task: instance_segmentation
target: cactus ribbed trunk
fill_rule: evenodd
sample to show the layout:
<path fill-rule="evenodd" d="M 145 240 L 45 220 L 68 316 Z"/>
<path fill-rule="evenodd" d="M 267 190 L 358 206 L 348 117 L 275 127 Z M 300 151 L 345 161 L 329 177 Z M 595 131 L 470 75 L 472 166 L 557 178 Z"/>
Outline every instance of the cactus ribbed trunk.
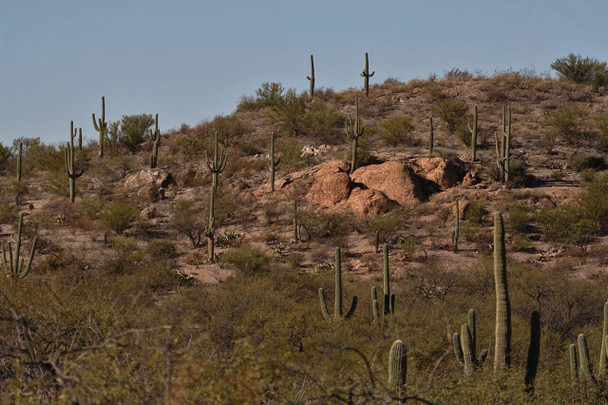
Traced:
<path fill-rule="evenodd" d="M 579 334 L 577 340 L 578 346 L 579 368 L 579 373 L 580 379 L 586 382 L 595 382 L 591 366 L 588 349 L 586 341 L 586 338 L 584 334 Z"/>
<path fill-rule="evenodd" d="M 510 366 L 511 354 L 511 311 L 507 280 L 506 253 L 505 248 L 503 220 L 501 213 L 496 212 L 494 222 L 495 226 L 494 233 L 494 272 L 496 296 L 496 313 L 495 354 L 494 367 L 495 371 Z"/>
<path fill-rule="evenodd" d="M 209 261 L 214 262 L 214 214 L 215 198 L 216 188 L 212 185 L 210 193 L 210 207 L 209 222 L 208 227 L 206 231 L 208 240 L 208 249 Z"/>
<path fill-rule="evenodd" d="M 459 209 L 459 201 L 460 200 L 456 199 L 455 206 L 455 228 L 453 232 L 452 233 L 452 248 L 454 253 L 458 252 L 459 227 L 460 212 Z"/>
<path fill-rule="evenodd" d="M 535 381 L 539 361 L 541 332 L 540 323 L 540 313 L 537 311 L 533 311 L 531 316 L 530 329 L 530 340 L 526 368 L 525 382 L 528 392 L 534 392 L 534 379 Z"/>
<path fill-rule="evenodd" d="M 428 144 L 429 150 L 429 157 L 433 157 L 434 139 L 433 119 L 431 116 L 429 119 L 429 130 L 430 128 L 429 135 L 429 146 Z"/>
<path fill-rule="evenodd" d="M 393 395 L 400 397 L 405 394 L 405 388 L 407 372 L 407 354 L 405 344 L 400 340 L 396 340 L 391 346 L 389 354 L 389 382 L 388 380 L 389 389 Z"/>
<path fill-rule="evenodd" d="M 386 315 L 394 313 L 394 308 L 392 307 L 392 303 L 390 287 L 390 275 L 388 253 L 388 244 L 383 244 L 383 269 L 384 281 L 383 285 L 384 293 L 384 314 Z"/>
<path fill-rule="evenodd" d="M 19 144 L 19 148 L 17 162 L 17 181 L 20 182 L 21 182 L 22 172 L 22 149 L 23 145 L 21 141 Z"/>
<path fill-rule="evenodd" d="M 369 78 L 373 76 L 376 72 L 369 73 L 369 61 L 368 54 L 366 51 L 365 58 L 365 68 L 361 74 L 362 77 L 364 77 L 364 91 L 367 98 L 369 94 Z"/>
<path fill-rule="evenodd" d="M 96 120 L 95 114 L 93 112 L 92 116 L 94 127 L 99 133 L 99 157 L 102 158 L 104 153 L 104 147 L 105 137 L 107 130 L 107 123 L 105 120 L 105 97 L 102 96 L 102 114 L 100 119 Z"/>
<path fill-rule="evenodd" d="M 337 319 L 342 317 L 342 292 L 341 269 L 341 259 L 340 248 L 336 246 L 335 253 L 335 293 L 334 314 L 334 318 Z"/>
<path fill-rule="evenodd" d="M 608 302 L 604 303 L 603 322 L 603 329 L 601 347 L 598 376 L 602 377 L 606 374 L 607 360 L 607 355 L 606 338 L 608 335 Z"/>
<path fill-rule="evenodd" d="M 314 61 L 312 53 L 310 56 L 311 62 L 311 75 L 306 77 L 310 82 L 310 90 L 309 90 L 311 100 L 314 96 L 315 84 L 315 76 Z"/>
<path fill-rule="evenodd" d="M 577 349 L 575 344 L 570 344 L 569 349 L 570 368 L 571 376 L 572 381 L 578 381 L 578 371 L 579 369 L 577 353 Z"/>
<path fill-rule="evenodd" d="M 476 148 L 477 144 L 478 128 L 478 111 L 477 106 L 474 106 L 474 110 L 473 125 L 471 132 L 471 138 L 472 158 L 473 163 L 476 159 Z"/>
<path fill-rule="evenodd" d="M 505 152 L 504 153 L 504 183 L 507 188 L 509 184 L 510 162 L 510 154 L 511 132 L 511 111 L 510 106 L 507 109 L 507 126 L 505 144 L 504 148 Z"/>

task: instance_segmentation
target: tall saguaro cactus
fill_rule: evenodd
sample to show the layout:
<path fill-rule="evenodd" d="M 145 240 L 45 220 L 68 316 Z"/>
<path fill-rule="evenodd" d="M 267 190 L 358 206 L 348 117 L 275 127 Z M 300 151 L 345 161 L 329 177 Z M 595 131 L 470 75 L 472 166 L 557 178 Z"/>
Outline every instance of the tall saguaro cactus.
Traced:
<path fill-rule="evenodd" d="M 388 244 L 383 244 L 383 284 L 384 302 L 384 306 L 383 311 L 385 316 L 389 315 L 394 313 L 395 294 L 391 294 L 390 287 L 390 275 L 388 251 Z M 380 317 L 379 304 L 378 300 L 376 287 L 374 286 L 371 291 L 372 297 L 372 301 L 374 318 L 377 319 Z"/>
<path fill-rule="evenodd" d="M 434 141 L 434 137 L 433 120 L 432 115 L 429 119 L 429 157 L 432 157 L 433 155 Z"/>
<path fill-rule="evenodd" d="M 400 398 L 404 394 L 407 374 L 407 354 L 405 344 L 400 340 L 396 340 L 391 346 L 389 354 L 389 365 L 388 369 L 389 375 L 388 382 L 390 393 Z"/>
<path fill-rule="evenodd" d="M 218 184 L 218 174 L 224 170 L 227 160 L 227 154 L 219 150 L 218 134 L 216 130 L 215 134 L 214 145 L 215 143 L 213 160 L 209 160 L 206 151 L 205 156 L 206 164 L 213 176 L 212 184 L 210 192 L 210 208 L 209 223 L 205 231 L 205 233 L 208 239 L 208 245 L 209 259 L 212 263 L 214 260 L 214 218 L 215 196 Z"/>
<path fill-rule="evenodd" d="M 36 246 L 37 242 L 37 238 L 34 238 L 27 265 L 22 257 L 20 261 L 21 238 L 23 219 L 23 213 L 21 213 L 19 218 L 16 241 L 15 254 L 13 255 L 12 245 L 10 241 L 7 246 L 3 245 L 2 248 L 3 262 L 7 277 L 13 279 L 25 278 L 30 271 Z M 8 249 L 8 261 L 6 253 Z"/>
<path fill-rule="evenodd" d="M 315 84 L 315 76 L 314 61 L 312 53 L 310 56 L 311 64 L 311 75 L 306 77 L 310 82 L 310 96 L 311 100 L 314 96 Z"/>
<path fill-rule="evenodd" d="M 600 356 L 598 376 L 602 377 L 606 374 L 606 370 L 608 365 L 608 352 L 606 344 L 606 338 L 608 334 L 608 302 L 605 302 L 603 309 L 603 327 Z"/>
<path fill-rule="evenodd" d="M 359 118 L 358 97 L 356 97 L 356 112 L 355 117 L 354 128 L 350 120 L 346 122 L 345 127 L 346 134 L 348 138 L 352 140 L 352 152 L 350 173 L 352 174 L 356 168 L 357 159 L 357 155 L 358 141 L 359 137 L 363 135 L 365 128 L 366 127 L 362 126 Z"/>
<path fill-rule="evenodd" d="M 495 352 L 494 367 L 495 371 L 509 366 L 511 358 L 511 308 L 508 290 L 505 242 L 505 237 L 502 214 L 497 212 L 494 219 L 494 272 L 496 296 L 496 319 L 495 342 Z"/>
<path fill-rule="evenodd" d="M 21 182 L 22 172 L 22 152 L 23 146 L 22 142 L 19 142 L 18 156 L 17 159 L 17 182 L 19 183 Z"/>
<path fill-rule="evenodd" d="M 69 185 L 70 199 L 73 204 L 75 197 L 75 180 L 84 174 L 82 169 L 80 173 L 76 173 L 75 169 L 74 160 L 74 137 L 76 136 L 76 132 L 73 127 L 73 121 L 71 121 L 70 128 L 70 142 L 66 144 L 65 155 L 65 166 L 67 175 L 69 179 Z"/>
<path fill-rule="evenodd" d="M 278 166 L 281 160 L 280 156 L 275 162 L 274 153 L 275 155 L 275 141 L 274 143 L 275 137 L 274 132 L 272 132 L 271 135 L 271 142 L 269 158 L 268 167 L 270 171 L 270 180 L 271 192 L 274 192 L 275 174 L 275 170 L 277 165 Z"/>
<path fill-rule="evenodd" d="M 477 106 L 474 106 L 473 126 L 469 125 L 468 126 L 469 130 L 471 133 L 471 141 L 472 159 L 473 163 L 476 159 L 476 151 L 478 132 L 478 111 Z"/>
<path fill-rule="evenodd" d="M 455 227 L 453 232 L 452 233 L 452 248 L 454 253 L 458 252 L 459 227 L 460 216 L 459 205 L 459 201 L 460 200 L 456 199 L 455 204 Z"/>
<path fill-rule="evenodd" d="M 99 132 L 99 157 L 101 158 L 103 157 L 105 137 L 107 133 L 108 124 L 105 120 L 105 98 L 106 97 L 102 96 L 102 114 L 100 119 L 96 120 L 95 113 L 92 114 L 92 118 L 95 130 Z"/>
<path fill-rule="evenodd" d="M 495 132 L 495 140 L 497 160 L 497 165 L 499 172 L 499 178 L 507 187 L 509 182 L 510 160 L 511 128 L 511 111 L 510 107 L 503 107 L 502 112 L 502 132 L 499 140 L 498 136 Z"/>
<path fill-rule="evenodd" d="M 366 51 L 365 56 L 365 69 L 362 71 L 361 76 L 364 77 L 364 89 L 366 97 L 369 95 L 369 78 L 373 76 L 375 73 L 375 71 L 370 74 L 369 71 L 369 61 L 368 54 Z"/>
<path fill-rule="evenodd" d="M 528 392 L 534 393 L 534 379 L 535 381 L 539 361 L 541 333 L 540 320 L 540 313 L 537 311 L 533 311 L 531 316 L 530 329 L 530 340 L 526 368 L 525 382 Z"/>
<path fill-rule="evenodd" d="M 228 155 L 223 152 L 225 151 L 219 151 L 219 145 L 218 134 L 216 130 L 214 140 L 214 155 L 213 160 L 209 159 L 206 150 L 205 153 L 205 158 L 206 164 L 213 176 L 212 186 L 217 189 L 218 181 L 218 174 L 224 170 L 227 160 Z"/>
<path fill-rule="evenodd" d="M 351 306 L 347 313 L 343 316 L 342 286 L 341 269 L 341 263 L 340 248 L 336 246 L 335 253 L 335 292 L 333 321 L 350 318 L 356 309 L 357 302 L 357 298 L 355 295 L 352 300 Z M 320 287 L 319 294 L 321 308 L 323 315 L 326 320 L 332 320 L 327 307 L 324 290 Z"/>
<path fill-rule="evenodd" d="M 595 383 L 596 381 L 592 371 L 588 348 L 585 335 L 580 333 L 577 340 L 578 346 L 579 368 L 578 370 L 579 374 L 579 379 L 585 382 L 590 382 Z"/>
<path fill-rule="evenodd" d="M 161 134 L 159 130 L 158 123 L 158 114 L 156 114 L 155 119 L 155 129 L 153 133 L 151 130 L 149 134 L 153 144 L 153 149 L 152 153 L 150 157 L 150 168 L 156 168 L 158 163 L 158 149 L 160 144 Z"/>

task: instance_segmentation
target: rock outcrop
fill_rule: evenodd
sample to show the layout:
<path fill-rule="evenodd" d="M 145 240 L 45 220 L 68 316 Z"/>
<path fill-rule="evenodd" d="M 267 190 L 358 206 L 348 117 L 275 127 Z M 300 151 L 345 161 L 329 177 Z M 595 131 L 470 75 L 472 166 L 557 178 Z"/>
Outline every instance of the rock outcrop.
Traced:
<path fill-rule="evenodd" d="M 351 187 L 351 180 L 348 173 L 349 169 L 348 163 L 341 161 L 331 161 L 317 172 L 315 179 L 306 198 L 313 203 L 327 207 L 330 207 L 346 201 L 350 195 Z"/>
<path fill-rule="evenodd" d="M 411 167 L 402 162 L 394 161 L 390 161 L 385 163 L 365 166 L 355 170 L 352 174 L 352 182 L 362 184 L 365 188 L 377 190 L 381 191 L 385 196 L 405 207 L 410 207 L 418 203 L 424 198 L 425 194 L 421 183 Z"/>

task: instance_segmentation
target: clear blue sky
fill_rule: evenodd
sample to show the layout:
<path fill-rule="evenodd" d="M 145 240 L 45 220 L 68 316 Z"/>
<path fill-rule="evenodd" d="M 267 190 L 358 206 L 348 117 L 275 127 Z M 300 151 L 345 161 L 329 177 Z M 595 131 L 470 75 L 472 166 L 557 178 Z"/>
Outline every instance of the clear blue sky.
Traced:
<path fill-rule="evenodd" d="M 608 1 L 602 0 L 442 0 L 324 0 L 291 1 L 287 0 L 190 1 L 128 0 L 0 0 L 0 141 L 5 144 L 20 136 L 39 137 L 46 143 L 67 141 L 70 120 L 83 129 L 84 137 L 98 139 L 91 122 L 91 112 L 100 113 L 102 94 L 106 97 L 106 120 L 114 121 L 131 114 L 158 113 L 161 131 L 179 127 L 183 122 L 192 125 L 220 114 L 232 113 L 242 95 L 251 95 L 265 81 L 274 81 L 301 91 L 308 89 L 309 55 L 314 53 L 317 87 L 340 89 L 361 86 L 365 52 L 369 52 L 371 69 L 377 71 L 370 83 L 380 83 L 390 76 L 405 81 L 415 78 L 426 78 L 431 73 L 442 74 L 453 67 L 492 74 L 497 69 L 534 67 L 538 73 L 549 72 L 552 61 L 571 52 L 608 61 Z"/>

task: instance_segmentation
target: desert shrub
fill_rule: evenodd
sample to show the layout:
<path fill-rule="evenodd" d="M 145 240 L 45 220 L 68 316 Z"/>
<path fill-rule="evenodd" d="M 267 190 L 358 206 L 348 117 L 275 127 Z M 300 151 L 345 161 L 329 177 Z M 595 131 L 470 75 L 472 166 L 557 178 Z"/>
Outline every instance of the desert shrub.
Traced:
<path fill-rule="evenodd" d="M 586 110 L 578 107 L 572 103 L 560 105 L 557 109 L 550 111 L 545 111 L 545 120 L 549 127 L 548 131 L 551 136 L 558 137 L 572 145 L 578 146 L 590 135 L 585 128 L 585 123 L 588 113 Z"/>
<path fill-rule="evenodd" d="M 476 200 L 471 202 L 468 207 L 466 213 L 466 219 L 472 223 L 481 225 L 483 222 L 483 218 L 489 213 L 485 208 L 484 202 L 480 200 Z"/>
<path fill-rule="evenodd" d="M 528 182 L 528 166 L 525 161 L 521 160 L 514 159 L 510 161 L 509 168 L 509 183 L 514 186 L 525 186 Z"/>
<path fill-rule="evenodd" d="M 175 146 L 188 160 L 199 159 L 203 156 L 205 151 L 209 148 L 209 142 L 204 138 L 200 136 L 196 135 L 187 135 L 189 136 L 184 136 L 175 141 Z"/>
<path fill-rule="evenodd" d="M 285 169 L 295 169 L 303 167 L 306 163 L 306 159 L 302 155 L 302 147 L 299 142 L 294 139 L 281 139 L 276 141 L 276 154 L 281 157 L 281 166 L 278 168 Z"/>
<path fill-rule="evenodd" d="M 602 170 L 606 168 L 605 159 L 601 156 L 592 155 L 584 154 L 578 154 L 570 157 L 568 161 L 568 166 L 572 169 L 578 172 L 588 169 Z"/>
<path fill-rule="evenodd" d="M 567 56 L 562 58 L 558 58 L 555 62 L 551 64 L 551 68 L 557 71 L 560 77 L 580 84 L 590 84 L 596 89 L 608 83 L 608 70 L 606 62 L 601 62 L 596 59 L 587 57 L 583 58 L 580 54 L 576 55 L 571 53 Z"/>
<path fill-rule="evenodd" d="M 108 231 L 112 231 L 119 235 L 123 235 L 121 234 L 132 225 L 137 218 L 139 213 L 138 209 L 134 206 L 128 203 L 118 202 L 110 202 L 105 204 L 104 208 L 100 215 L 101 224 L 103 228 Z"/>
<path fill-rule="evenodd" d="M 223 143 L 226 146 L 230 145 L 242 138 L 246 131 L 246 129 L 236 114 L 226 116 L 222 115 L 215 116 L 212 122 L 213 126 L 212 131 L 217 131 L 219 141 Z"/>
<path fill-rule="evenodd" d="M 10 205 L 5 203 L 0 203 L 0 224 L 8 224 L 13 222 L 16 215 L 15 209 Z"/>
<path fill-rule="evenodd" d="M 307 97 L 305 93 L 298 95 L 294 89 L 289 89 L 275 104 L 271 106 L 271 117 L 278 128 L 284 130 L 291 135 L 296 136 L 300 135 L 303 131 L 305 119 Z"/>
<path fill-rule="evenodd" d="M 595 124 L 598 130 L 598 134 L 595 138 L 595 146 L 597 150 L 603 153 L 608 152 L 608 114 L 599 114 L 594 117 Z"/>
<path fill-rule="evenodd" d="M 347 224 L 343 215 L 336 213 L 332 213 L 324 211 L 316 212 L 302 209 L 297 212 L 300 216 L 300 223 L 310 236 L 323 237 L 341 235 L 345 233 L 347 229 Z"/>
<path fill-rule="evenodd" d="M 342 142 L 342 137 L 345 119 L 341 112 L 319 101 L 316 101 L 307 109 L 302 125 L 303 132 L 310 136 L 319 138 L 321 142 L 334 143 L 338 140 Z"/>
<path fill-rule="evenodd" d="M 150 258 L 154 262 L 172 262 L 178 255 L 176 247 L 173 241 L 167 240 L 157 240 L 149 242 L 146 247 L 145 252 Z"/>
<path fill-rule="evenodd" d="M 120 122 L 120 128 L 110 125 L 112 131 L 108 132 L 116 131 L 112 133 L 111 138 L 116 138 L 118 145 L 126 147 L 130 152 L 135 152 L 139 144 L 145 141 L 146 132 L 154 125 L 155 121 L 151 114 L 141 114 L 137 115 L 123 116 Z"/>
<path fill-rule="evenodd" d="M 237 111 L 256 111 L 262 109 L 260 108 L 275 106 L 279 104 L 283 97 L 284 89 L 282 84 L 274 82 L 266 82 L 261 84 L 261 87 L 255 91 L 255 97 L 251 96 L 242 96 L 240 102 L 237 107 Z"/>
<path fill-rule="evenodd" d="M 453 68 L 448 71 L 445 72 L 444 77 L 444 78 L 448 80 L 461 81 L 468 81 L 473 79 L 473 74 L 472 74 L 466 70 L 462 70 L 458 68 Z"/>
<path fill-rule="evenodd" d="M 580 212 L 584 219 L 586 219 L 596 224 L 600 233 L 604 234 L 608 233 L 608 174 L 602 173 L 583 185 L 583 189 L 579 195 L 578 203 Z"/>
<path fill-rule="evenodd" d="M 11 148 L 7 146 L 4 146 L 0 141 L 0 170 L 5 171 L 8 169 L 8 165 L 10 160 L 11 160 L 12 154 Z"/>
<path fill-rule="evenodd" d="M 469 108 L 465 102 L 452 99 L 447 99 L 445 100 L 439 101 L 433 105 L 432 110 L 434 114 L 439 116 L 444 122 L 448 131 L 452 134 L 454 134 L 459 126 L 464 126 L 466 129 L 466 115 Z"/>
<path fill-rule="evenodd" d="M 531 218 L 531 210 L 527 203 L 523 202 L 517 202 L 511 205 L 508 216 L 505 222 L 505 224 L 508 230 L 514 233 L 523 233 L 528 231 L 530 226 Z"/>
<path fill-rule="evenodd" d="M 194 201 L 190 200 L 177 200 L 171 207 L 171 225 L 178 233 L 187 237 L 191 242 L 193 247 L 198 247 L 203 241 L 205 225 L 201 219 L 202 215 L 200 209 L 195 207 Z"/>
<path fill-rule="evenodd" d="M 367 219 L 368 227 L 374 232 L 378 231 L 381 235 L 386 236 L 391 235 L 398 230 L 401 226 L 401 218 L 398 213 L 393 211 L 382 215 L 378 215 L 372 216 Z"/>
<path fill-rule="evenodd" d="M 104 201 L 98 197 L 94 196 L 86 196 L 79 200 L 77 204 L 76 209 L 79 213 L 86 215 L 92 219 L 96 218 L 102 210 L 104 205 Z"/>
<path fill-rule="evenodd" d="M 591 220 L 584 215 L 575 204 L 565 204 L 555 208 L 549 208 L 541 210 L 535 215 L 537 221 L 541 227 L 545 236 L 550 240 L 565 243 L 578 245 L 584 248 L 590 241 L 592 237 L 600 231 L 600 224 Z"/>
<path fill-rule="evenodd" d="M 412 134 L 414 126 L 410 117 L 404 115 L 402 116 L 396 116 L 383 120 L 378 125 L 378 135 L 392 146 L 397 146 L 404 143 L 406 146 L 410 146 L 414 144 Z"/>
<path fill-rule="evenodd" d="M 222 255 L 222 259 L 230 263 L 239 270 L 251 274 L 258 273 L 269 269 L 270 258 L 265 255 L 260 249 L 247 243 L 243 243 L 239 247 L 228 250 Z"/>

